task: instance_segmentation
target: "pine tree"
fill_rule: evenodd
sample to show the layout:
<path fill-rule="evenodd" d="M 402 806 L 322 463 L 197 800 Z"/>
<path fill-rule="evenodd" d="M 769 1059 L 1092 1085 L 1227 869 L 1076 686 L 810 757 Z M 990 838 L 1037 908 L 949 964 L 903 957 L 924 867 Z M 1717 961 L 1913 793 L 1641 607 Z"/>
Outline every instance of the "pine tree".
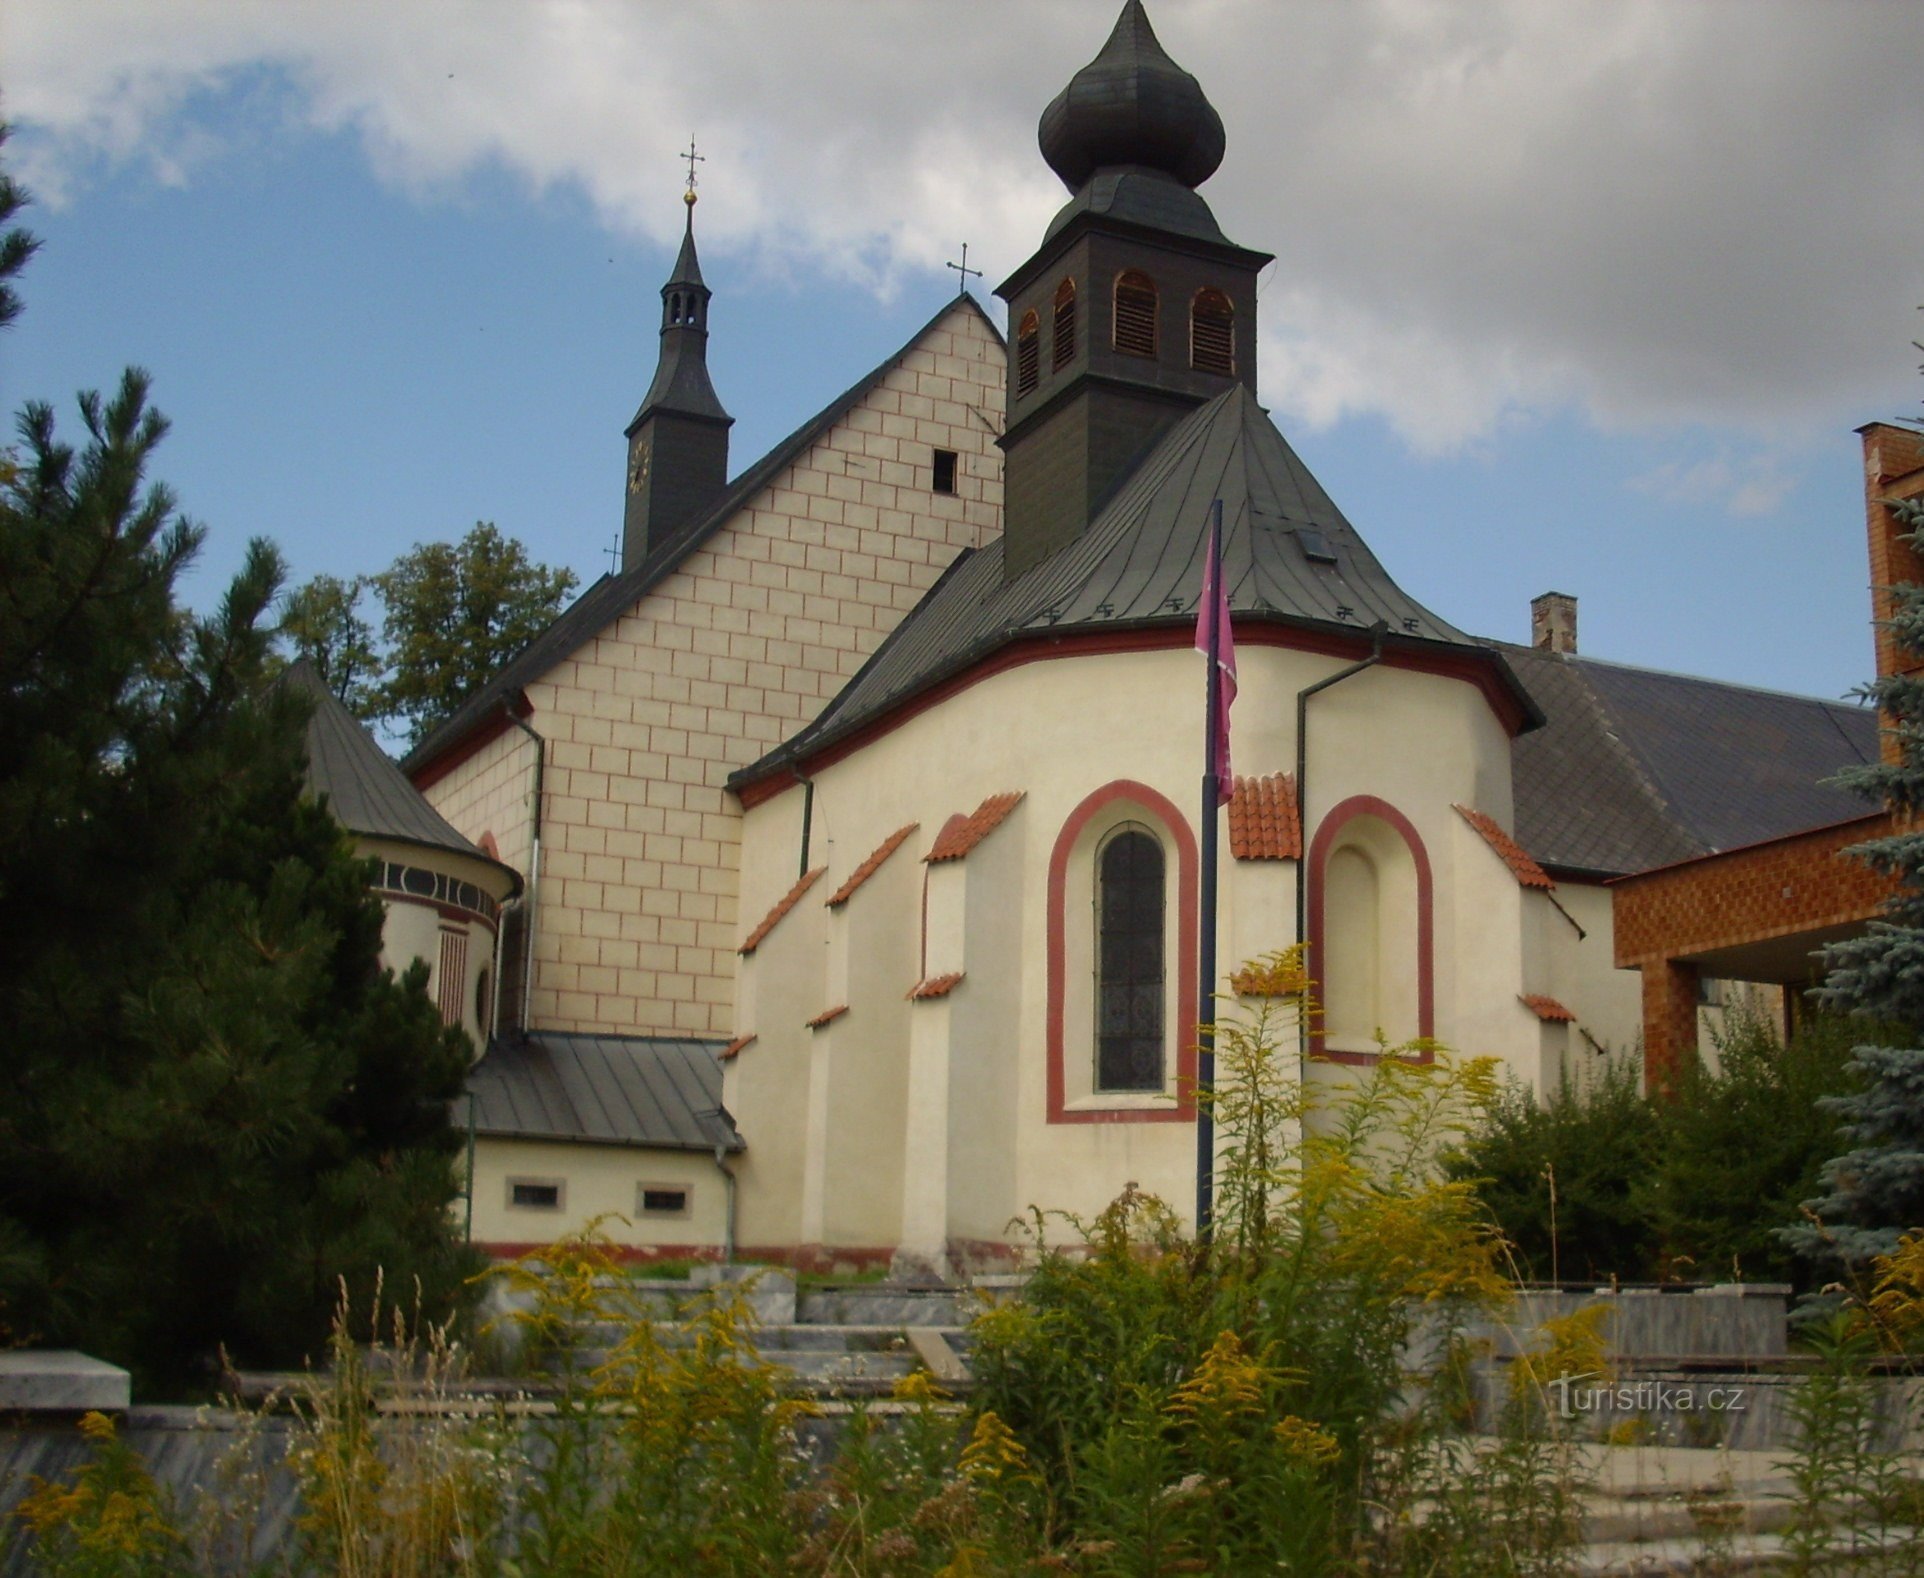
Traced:
<path fill-rule="evenodd" d="M 1825 1265 L 1862 1266 L 1873 1255 L 1891 1252 L 1903 1230 L 1924 1227 L 1924 830 L 1912 825 L 1924 802 L 1924 673 L 1899 671 L 1879 678 L 1862 693 L 1877 703 L 1898 745 L 1896 761 L 1868 764 L 1840 776 L 1842 781 L 1892 810 L 1897 831 L 1853 848 L 1849 854 L 1898 879 L 1899 889 L 1865 935 L 1826 950 L 1827 979 L 1818 996 L 1828 1008 L 1902 1029 L 1897 1045 L 1858 1045 L 1851 1056 L 1862 1090 L 1823 1101 L 1840 1118 L 1850 1150 L 1827 1163 L 1822 1176 L 1826 1192 L 1807 1206 L 1824 1223 L 1791 1229 L 1787 1236 L 1800 1252 Z M 1889 630 L 1903 653 L 1924 660 L 1924 585 L 1897 585 Z M 1895 504 L 1911 546 L 1924 551 L 1924 504 L 1914 501 Z"/>
<path fill-rule="evenodd" d="M 467 1041 L 440 1024 L 419 966 L 401 983 L 378 969 L 382 912 L 341 828 L 303 792 L 303 703 L 293 688 L 264 684 L 270 636 L 262 624 L 280 585 L 279 555 L 258 540 L 216 613 L 197 618 L 176 606 L 173 585 L 202 538 L 144 473 L 166 423 L 147 407 L 145 375 L 130 371 L 113 400 L 82 397 L 88 441 L 79 452 L 60 442 L 46 406 L 23 413 L 20 467 L 0 488 L 0 1016 L 9 1044 L 0 1065 L 0 1322 L 17 1338 L 81 1347 L 132 1367 L 144 1385 L 179 1385 L 201 1372 L 222 1343 L 245 1362 L 285 1365 L 317 1350 L 341 1275 L 364 1292 L 379 1268 L 405 1297 L 418 1277 L 430 1311 L 447 1311 L 470 1268 L 450 1226 L 459 1142 L 448 1116 L 466 1071 Z"/>

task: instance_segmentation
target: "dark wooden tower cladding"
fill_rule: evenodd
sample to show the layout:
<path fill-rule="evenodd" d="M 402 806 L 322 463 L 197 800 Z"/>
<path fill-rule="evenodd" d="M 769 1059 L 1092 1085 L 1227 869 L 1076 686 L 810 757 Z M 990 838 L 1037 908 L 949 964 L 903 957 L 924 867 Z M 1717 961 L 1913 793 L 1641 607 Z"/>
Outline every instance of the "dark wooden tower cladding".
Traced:
<path fill-rule="evenodd" d="M 630 569 L 703 514 L 723 494 L 727 478 L 728 430 L 733 421 L 716 396 L 706 365 L 710 292 L 702 279 L 692 232 L 694 193 L 687 193 L 688 223 L 675 268 L 661 292 L 663 302 L 660 355 L 655 378 L 627 430 L 628 459 L 622 569 Z"/>
<path fill-rule="evenodd" d="M 1137 461 L 1184 414 L 1239 382 L 1256 390 L 1256 276 L 1271 257 L 1231 243 L 1195 189 L 1219 167 L 1225 146 L 1222 123 L 1194 78 L 1163 53 L 1139 0 L 1128 0 L 1106 45 L 1042 113 L 1038 134 L 1042 154 L 1074 195 L 1052 222 L 1040 248 L 996 292 L 1008 302 L 1011 336 L 1005 452 L 1004 565 L 1011 579 L 1079 536 Z"/>

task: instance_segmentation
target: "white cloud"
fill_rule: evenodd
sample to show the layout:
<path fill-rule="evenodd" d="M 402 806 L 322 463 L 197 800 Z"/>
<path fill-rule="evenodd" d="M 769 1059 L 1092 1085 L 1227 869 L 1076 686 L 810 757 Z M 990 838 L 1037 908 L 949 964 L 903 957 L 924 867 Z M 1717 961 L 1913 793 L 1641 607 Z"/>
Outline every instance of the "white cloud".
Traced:
<path fill-rule="evenodd" d="M 1735 518 L 1755 518 L 1773 513 L 1799 480 L 1795 472 L 1788 471 L 1780 458 L 1764 451 L 1735 458 L 1726 450 L 1719 450 L 1694 461 L 1671 461 L 1629 481 L 1628 488 L 1668 503 L 1689 506 L 1714 506 Z"/>
<path fill-rule="evenodd" d="M 1909 399 L 1914 306 L 1924 299 L 1924 209 L 1898 199 L 1924 138 L 1924 100 L 1911 79 L 1924 49 L 1924 7 L 1766 0 L 1505 0 L 1475 5 L 1413 0 L 1282 6 L 1266 0 L 1151 0 L 1164 45 L 1201 78 L 1229 127 L 1229 158 L 1206 192 L 1231 236 L 1279 254 L 1265 296 L 1265 398 L 1300 421 L 1381 412 L 1418 448 L 1451 449 L 1550 408 L 1576 407 L 1607 428 L 1694 422 L 1767 433 L 1833 431 Z M 395 0 L 379 7 L 328 0 L 9 0 L 3 36 L 24 173 L 50 201 L 78 194 L 93 160 L 146 160 L 158 179 L 179 181 L 247 140 L 205 116 L 222 85 L 260 67 L 290 86 L 289 115 L 358 136 L 383 178 L 428 194 L 485 164 L 586 193 L 610 228 L 666 239 L 680 224 L 672 150 L 694 133 L 704 146 L 703 238 L 781 267 L 828 270 L 884 293 L 968 240 L 993 280 L 1026 256 L 1063 193 L 1034 151 L 1035 115 L 1106 33 L 1114 1 L 998 8 L 870 0 L 707 0 L 701 5 L 580 0 Z"/>

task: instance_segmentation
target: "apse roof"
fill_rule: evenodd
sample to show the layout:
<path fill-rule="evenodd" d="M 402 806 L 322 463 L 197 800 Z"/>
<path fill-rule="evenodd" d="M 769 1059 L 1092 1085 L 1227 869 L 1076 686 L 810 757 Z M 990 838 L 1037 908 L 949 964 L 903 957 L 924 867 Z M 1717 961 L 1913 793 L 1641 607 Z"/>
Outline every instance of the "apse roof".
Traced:
<path fill-rule="evenodd" d="M 543 1031 L 526 1038 L 496 1037 L 468 1077 L 476 1133 L 488 1136 L 705 1151 L 744 1149 L 746 1145 L 722 1103 L 721 1042 L 669 1038 L 569 1034 Z"/>
<path fill-rule="evenodd" d="M 1851 703 L 1798 696 L 1494 642 L 1535 699 L 1548 722 L 1512 743 L 1516 839 L 1539 863 L 1557 870 L 1610 875 L 1633 872 L 1865 815 L 1867 801 L 1827 781 L 1846 767 L 1876 760 L 1878 722 L 1874 711 Z"/>
<path fill-rule="evenodd" d="M 333 694 L 312 662 L 304 659 L 288 667 L 284 682 L 296 686 L 313 704 L 306 737 L 309 788 L 317 797 L 324 796 L 335 818 L 352 833 L 458 853 L 512 871 L 484 853 L 436 812 L 362 725 Z"/>
<path fill-rule="evenodd" d="M 500 711 L 524 685 L 533 682 L 591 640 L 672 573 L 785 468 L 806 453 L 813 444 L 863 398 L 958 304 L 952 297 L 895 352 L 740 474 L 709 510 L 634 567 L 603 576 L 587 588 L 551 625 L 504 665 L 466 704 L 410 751 L 400 764 L 406 773 L 422 769 Z M 961 297 L 1001 341 L 1001 331 L 971 294 Z"/>
<path fill-rule="evenodd" d="M 1244 386 L 1237 385 L 1186 416 L 1162 438 L 1080 537 L 1010 581 L 1004 578 L 1001 540 L 959 558 L 812 725 L 730 781 L 747 782 L 857 730 L 928 688 L 1014 640 L 1194 623 L 1211 502 L 1222 499 L 1224 527 L 1224 577 L 1235 614 L 1359 637 L 1379 620 L 1387 626 L 1386 647 L 1409 651 L 1454 652 L 1488 664 L 1528 718 L 1534 709 L 1497 652 L 1453 627 L 1399 588 Z"/>

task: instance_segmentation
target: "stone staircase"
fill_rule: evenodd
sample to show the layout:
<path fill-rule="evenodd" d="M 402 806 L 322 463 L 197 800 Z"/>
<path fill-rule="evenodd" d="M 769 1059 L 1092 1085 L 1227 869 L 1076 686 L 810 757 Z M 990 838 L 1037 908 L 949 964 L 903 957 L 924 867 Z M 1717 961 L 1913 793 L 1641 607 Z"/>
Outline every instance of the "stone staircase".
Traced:
<path fill-rule="evenodd" d="M 960 1394 L 969 1388 L 967 1324 L 982 1307 L 981 1295 L 952 1287 L 882 1283 L 799 1288 L 792 1273 L 777 1267 L 702 1267 L 686 1282 L 624 1282 L 610 1289 L 641 1318 L 653 1319 L 659 1339 L 671 1347 L 695 1340 L 682 1317 L 705 1300 L 736 1293 L 755 1314 L 754 1344 L 759 1357 L 788 1371 L 796 1390 L 817 1396 L 845 1398 L 887 1396 L 901 1379 L 916 1370 L 926 1370 L 949 1393 Z M 627 1328 L 618 1320 L 588 1325 L 575 1334 L 574 1365 L 589 1369 L 606 1361 Z"/>
<path fill-rule="evenodd" d="M 1798 1515 L 1781 1455 L 1773 1451 L 1591 1445 L 1583 1449 L 1592 1487 L 1585 1498 L 1582 1548 L 1575 1569 L 1587 1578 L 1664 1574 L 1736 1574 L 1779 1570 L 1793 1563 L 1791 1532 Z M 1858 1502 L 1835 1507 L 1830 1552 L 1814 1570 L 1840 1574 L 1858 1571 L 1924 1571 L 1919 1531 L 1905 1526 L 1880 1526 L 1872 1510 Z M 1868 1562 L 1868 1557 L 1920 1552 L 1916 1566 L 1887 1567 Z M 1841 1525 L 1857 1524 L 1855 1534 Z"/>

